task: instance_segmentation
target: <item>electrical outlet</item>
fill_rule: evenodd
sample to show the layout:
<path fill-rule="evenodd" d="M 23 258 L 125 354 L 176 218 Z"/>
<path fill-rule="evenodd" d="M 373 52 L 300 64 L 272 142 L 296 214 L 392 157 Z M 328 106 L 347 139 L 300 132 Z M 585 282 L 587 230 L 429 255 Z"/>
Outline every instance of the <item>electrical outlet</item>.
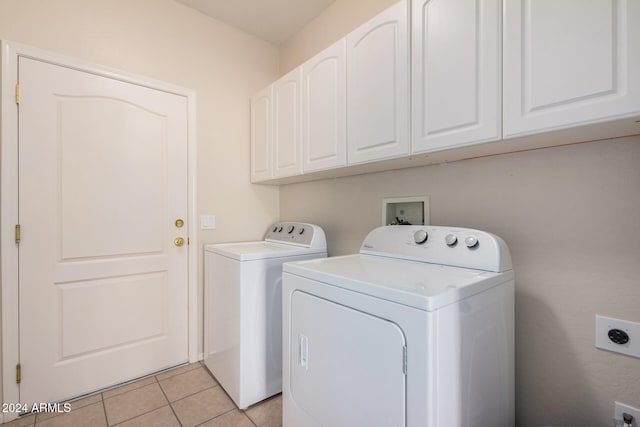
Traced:
<path fill-rule="evenodd" d="M 623 412 L 633 416 L 632 427 L 638 427 L 640 422 L 640 409 L 635 408 L 622 403 L 616 401 L 614 408 L 614 421 L 623 421 Z"/>
<path fill-rule="evenodd" d="M 606 350 L 620 353 L 640 358 L 640 323 L 638 323 L 596 315 L 596 347 Z"/>

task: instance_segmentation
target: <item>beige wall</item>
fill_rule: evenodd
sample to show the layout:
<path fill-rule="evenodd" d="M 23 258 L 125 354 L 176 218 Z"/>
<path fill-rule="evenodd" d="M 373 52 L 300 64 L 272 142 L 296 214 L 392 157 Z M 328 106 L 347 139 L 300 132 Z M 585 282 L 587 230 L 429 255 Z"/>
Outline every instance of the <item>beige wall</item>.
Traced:
<path fill-rule="evenodd" d="M 568 427 L 611 425 L 614 399 L 640 407 L 640 372 L 638 359 L 599 350 L 594 347 L 595 313 L 640 322 L 640 219 L 640 136 L 623 139 L 504 155 L 439 165 L 282 186 L 280 196 L 281 220 L 305 220 L 321 225 L 327 233 L 330 256 L 357 252 L 366 232 L 381 224 L 381 204 L 384 197 L 429 195 L 431 203 L 431 224 L 478 228 L 493 232 L 504 238 L 511 249 L 516 277 L 516 395 L 517 425 L 525 427 L 552 425 Z M 288 71 L 378 12 L 381 2 L 338 0 L 332 7 L 281 48 L 281 72 Z M 355 6 L 359 8 L 357 15 L 352 13 Z"/>
<path fill-rule="evenodd" d="M 283 220 L 302 220 L 321 225 L 327 234 L 330 256 L 357 252 L 366 233 L 381 224 L 382 199 L 386 197 L 430 195 L 432 224 L 468 227 L 490 231 L 504 238 L 511 250 L 516 278 L 516 401 L 518 426 L 581 426 L 610 425 L 614 400 L 640 406 L 640 372 L 638 359 L 599 350 L 594 347 L 594 315 L 599 314 L 640 322 L 640 254 L 640 190 L 640 137 L 540 150 L 352 177 L 281 186 L 281 215 Z"/>
<path fill-rule="evenodd" d="M 277 47 L 234 29 L 171 0 L 1 0 L 0 5 L 0 38 L 75 57 L 193 89 L 197 97 L 197 157 L 198 214 L 216 214 L 218 229 L 211 231 L 198 231 L 199 245 L 213 242 L 261 238 L 267 226 L 279 217 L 278 187 L 252 186 L 249 181 L 249 96 L 277 78 L 279 56 Z M 202 262 L 199 262 L 199 281 L 202 282 Z M 202 246 L 198 258 L 202 261 Z M 197 229 L 200 224 L 191 224 Z"/>

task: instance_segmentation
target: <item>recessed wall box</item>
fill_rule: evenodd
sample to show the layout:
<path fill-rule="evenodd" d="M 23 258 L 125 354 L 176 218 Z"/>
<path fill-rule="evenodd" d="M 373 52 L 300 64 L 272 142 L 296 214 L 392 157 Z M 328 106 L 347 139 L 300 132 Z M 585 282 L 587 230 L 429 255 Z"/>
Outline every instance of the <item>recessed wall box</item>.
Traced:
<path fill-rule="evenodd" d="M 429 196 L 412 196 L 410 197 L 384 198 L 382 206 L 382 225 L 430 225 L 429 206 Z"/>

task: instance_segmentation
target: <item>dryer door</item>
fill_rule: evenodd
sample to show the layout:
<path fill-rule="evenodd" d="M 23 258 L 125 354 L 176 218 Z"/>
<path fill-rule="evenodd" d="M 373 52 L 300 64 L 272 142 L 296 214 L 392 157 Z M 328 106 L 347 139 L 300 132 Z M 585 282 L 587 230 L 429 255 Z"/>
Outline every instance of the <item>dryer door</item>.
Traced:
<path fill-rule="evenodd" d="M 404 333 L 395 323 L 312 295 L 302 291 L 295 291 L 291 297 L 290 375 L 291 394 L 295 404 L 311 418 L 304 425 L 319 425 L 329 427 L 360 426 L 375 427 L 406 426 L 406 396 L 404 358 L 406 347 Z"/>

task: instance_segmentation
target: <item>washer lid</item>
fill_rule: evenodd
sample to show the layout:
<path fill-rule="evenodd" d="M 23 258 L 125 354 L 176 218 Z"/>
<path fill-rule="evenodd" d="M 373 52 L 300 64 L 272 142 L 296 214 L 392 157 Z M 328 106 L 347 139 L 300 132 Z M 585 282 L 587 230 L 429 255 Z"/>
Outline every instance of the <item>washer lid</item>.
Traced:
<path fill-rule="evenodd" d="M 500 273 L 412 261 L 373 255 L 357 254 L 352 255 L 313 260 L 285 263 L 283 267 L 284 272 L 314 280 L 331 285 L 428 311 L 432 311 L 483 291 L 513 278 L 512 270 Z"/>
<path fill-rule="evenodd" d="M 253 242 L 244 242 L 220 244 L 205 245 L 205 251 L 218 254 L 223 256 L 241 261 L 245 261 L 304 255 L 317 253 L 326 255 L 326 251 L 321 249 L 311 248 L 288 244 L 282 244 L 264 241 L 257 241 Z"/>

